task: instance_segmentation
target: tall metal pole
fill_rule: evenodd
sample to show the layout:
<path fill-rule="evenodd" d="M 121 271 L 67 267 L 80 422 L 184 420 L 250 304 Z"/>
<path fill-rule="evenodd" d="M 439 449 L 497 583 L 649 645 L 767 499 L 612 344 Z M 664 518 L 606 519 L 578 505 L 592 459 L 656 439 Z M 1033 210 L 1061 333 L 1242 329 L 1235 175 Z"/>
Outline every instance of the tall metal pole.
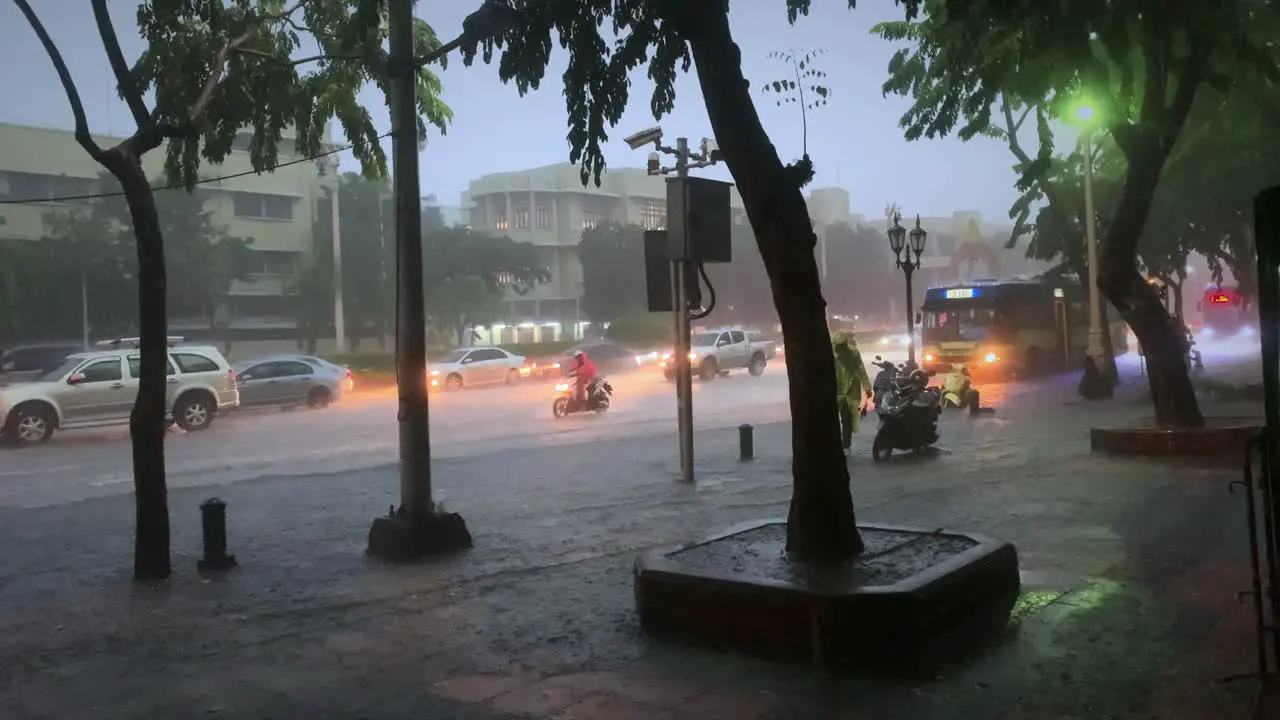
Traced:
<path fill-rule="evenodd" d="M 678 431 L 682 480 L 692 483 L 695 479 L 694 470 L 692 403 L 692 373 L 689 355 L 691 351 L 690 324 L 688 301 L 689 293 L 685 283 L 687 259 L 672 261 L 676 347 L 675 358 L 676 364 L 676 384 L 678 411 Z M 676 176 L 682 180 L 688 177 L 689 151 L 687 138 L 677 138 L 676 149 Z"/>
<path fill-rule="evenodd" d="M 907 258 L 903 265 L 906 282 L 906 299 L 908 340 L 908 361 L 913 367 L 916 363 L 916 351 L 914 339 L 914 317 L 913 300 L 912 277 L 915 266 L 912 261 L 910 249 L 905 249 Z"/>
<path fill-rule="evenodd" d="M 1098 284 L 1098 254 L 1095 221 L 1093 189 L 1093 150 L 1091 133 L 1087 130 L 1083 136 L 1084 152 L 1084 169 L 1085 217 L 1088 270 L 1089 316 L 1089 327 L 1086 354 L 1095 361 L 1094 368 L 1101 372 L 1105 369 L 1101 361 L 1104 354 L 1100 300 Z"/>
<path fill-rule="evenodd" d="M 827 281 L 828 274 L 827 269 L 828 265 L 827 260 L 827 237 L 826 226 L 823 226 L 817 233 L 819 244 L 820 254 L 819 258 L 820 262 L 820 276 L 823 283 Z"/>
<path fill-rule="evenodd" d="M 82 328 L 82 347 L 85 352 L 90 351 L 90 334 L 89 307 L 87 285 L 87 274 L 82 270 L 80 286 L 81 314 Z"/>
<path fill-rule="evenodd" d="M 342 257 L 339 198 L 341 190 L 341 177 L 338 170 L 339 164 L 335 156 L 333 166 L 335 183 L 331 205 L 331 215 L 334 263 L 334 309 L 335 351 L 340 354 L 344 354 L 346 350 L 345 318 L 344 314 L 343 291 Z"/>
<path fill-rule="evenodd" d="M 401 514 L 407 517 L 415 528 L 421 527 L 433 516 L 426 364 L 425 312 L 424 301 L 415 69 L 414 58 L 413 0 L 391 0 L 389 6 L 390 99 L 393 134 L 393 188 L 395 203 L 397 294 L 396 323 L 396 371 L 399 396 L 399 423 Z"/>

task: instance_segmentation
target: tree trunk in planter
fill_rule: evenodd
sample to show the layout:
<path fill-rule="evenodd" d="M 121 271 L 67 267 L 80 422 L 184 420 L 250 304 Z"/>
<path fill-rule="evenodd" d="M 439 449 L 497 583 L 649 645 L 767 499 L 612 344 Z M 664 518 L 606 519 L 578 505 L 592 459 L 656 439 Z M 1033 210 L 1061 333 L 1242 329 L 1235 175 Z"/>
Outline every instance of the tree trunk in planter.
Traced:
<path fill-rule="evenodd" d="M 1118 367 L 1116 361 L 1115 345 L 1112 334 L 1107 303 L 1103 302 L 1100 307 L 1101 320 L 1103 331 L 1105 370 L 1113 385 L 1119 385 Z"/>
<path fill-rule="evenodd" d="M 741 54 L 729 30 L 727 2 L 687 3 L 680 27 L 690 44 L 710 123 L 723 157 L 738 187 L 768 275 L 774 301 L 783 329 L 792 422 L 793 492 L 787 526 L 787 549 L 795 560 L 833 564 L 854 557 L 864 549 L 854 515 L 848 468 L 841 448 L 836 398 L 835 367 L 815 254 L 816 238 L 801 189 L 808 173 L 784 166 L 758 118 L 741 65 Z"/>
<path fill-rule="evenodd" d="M 136 520 L 134 579 L 167 579 L 170 574 L 170 536 L 164 444 L 166 430 L 167 282 L 162 232 L 159 223 L 154 196 L 142 167 L 140 156 L 130 150 L 130 140 L 103 153 L 100 162 L 120 181 L 134 228 L 138 269 L 138 297 L 141 376 L 136 400 L 129 420 L 135 490 Z"/>
<path fill-rule="evenodd" d="M 1204 424 L 1185 361 L 1185 339 L 1182 329 L 1164 308 L 1155 290 L 1138 272 L 1136 262 L 1136 245 L 1150 212 L 1152 200 L 1167 152 L 1154 141 L 1146 141 L 1138 152 L 1128 152 L 1129 162 L 1123 187 L 1112 217 L 1112 222 L 1101 245 L 1098 282 L 1100 290 L 1120 312 L 1134 332 L 1146 356 L 1149 383 L 1157 422 L 1162 426 L 1179 427 L 1196 427 Z"/>

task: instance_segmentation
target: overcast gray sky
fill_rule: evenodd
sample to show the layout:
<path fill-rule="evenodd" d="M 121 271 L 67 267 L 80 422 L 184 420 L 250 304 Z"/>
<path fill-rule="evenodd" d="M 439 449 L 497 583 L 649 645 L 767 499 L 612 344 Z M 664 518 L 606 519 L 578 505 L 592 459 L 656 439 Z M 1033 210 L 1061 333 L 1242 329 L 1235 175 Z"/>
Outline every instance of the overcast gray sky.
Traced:
<path fill-rule="evenodd" d="M 880 89 L 893 48 L 868 33 L 874 23 L 899 17 L 901 10 L 888 0 L 860 3 L 857 11 L 848 11 L 844 0 L 816 2 L 813 15 L 788 28 L 783 0 L 737 0 L 733 5 L 733 28 L 743 52 L 747 74 L 756 85 L 781 77 L 787 68 L 766 56 L 773 50 L 824 48 L 828 53 L 820 62 L 834 93 L 830 104 L 811 115 L 809 145 L 818 171 L 813 187 L 841 186 L 851 192 L 854 211 L 876 217 L 888 202 L 898 202 L 907 214 L 944 215 L 958 209 L 977 209 L 991 221 L 1004 218 L 1015 195 L 1011 156 L 1001 143 L 984 139 L 963 143 L 954 139 L 906 143 L 897 123 L 907 101 L 882 97 Z M 455 123 L 444 138 L 433 134 L 422 158 L 422 191 L 452 205 L 471 179 L 487 173 L 510 171 L 567 161 L 566 120 L 560 79 L 566 56 L 559 50 L 542 89 L 523 98 L 498 80 L 496 66 L 452 64 L 443 73 L 444 97 L 455 112 Z M 70 112 L 52 68 L 20 13 L 12 3 L 0 2 L 0 54 L 5 72 L 0 77 L 0 96 L 10 99 L 0 109 L 0 121 L 70 128 Z M 108 68 L 85 0 L 36 0 L 34 4 L 61 48 L 79 85 L 94 132 L 125 133 L 131 129 L 127 112 L 113 95 Z M 643 153 L 630 150 L 620 138 L 654 123 L 649 108 L 650 82 L 637 72 L 627 113 L 607 149 L 606 160 L 614 167 L 644 165 Z M 695 140 L 710 132 L 695 77 L 679 81 L 676 110 L 662 121 L 668 139 L 683 134 Z M 794 107 L 780 108 L 756 90 L 764 124 L 786 160 L 801 153 L 801 118 Z M 444 37 L 453 37 L 478 0 L 423 1 L 416 11 Z M 111 0 L 127 55 L 134 58 L 140 49 L 133 22 L 134 0 Z M 389 127 L 383 101 L 375 90 L 363 94 L 384 129 Z M 723 170 L 711 170 L 710 176 L 727 177 Z"/>

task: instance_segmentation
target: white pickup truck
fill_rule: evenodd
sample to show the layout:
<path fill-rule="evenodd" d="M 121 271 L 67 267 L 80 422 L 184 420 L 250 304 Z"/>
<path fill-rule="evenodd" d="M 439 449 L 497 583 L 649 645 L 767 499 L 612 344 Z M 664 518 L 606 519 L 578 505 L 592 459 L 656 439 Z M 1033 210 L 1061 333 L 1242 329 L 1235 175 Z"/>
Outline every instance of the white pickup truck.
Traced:
<path fill-rule="evenodd" d="M 737 327 L 717 330 L 694 333 L 691 338 L 690 362 L 692 370 L 704 381 L 709 381 L 720 375 L 727 375 L 730 370 L 745 369 L 753 376 L 759 376 L 764 372 L 768 361 L 776 358 L 776 342 L 756 338 L 757 334 Z M 664 356 L 662 364 L 665 378 L 674 379 L 674 363 L 669 356 Z"/>

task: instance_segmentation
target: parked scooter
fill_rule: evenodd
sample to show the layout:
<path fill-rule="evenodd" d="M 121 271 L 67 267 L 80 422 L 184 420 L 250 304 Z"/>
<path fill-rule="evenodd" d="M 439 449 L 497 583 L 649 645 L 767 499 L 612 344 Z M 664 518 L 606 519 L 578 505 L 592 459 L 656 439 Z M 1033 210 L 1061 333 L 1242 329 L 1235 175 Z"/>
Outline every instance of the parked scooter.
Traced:
<path fill-rule="evenodd" d="M 941 394 L 941 407 L 946 408 L 969 408 L 971 413 L 977 414 L 978 406 L 978 392 L 972 388 L 972 379 L 967 367 L 963 365 L 957 365 L 944 379 Z"/>
<path fill-rule="evenodd" d="M 878 409 L 882 406 L 883 400 L 893 389 L 895 381 L 900 375 L 899 367 L 890 361 L 883 360 L 880 355 L 876 355 L 871 365 L 880 369 L 873 380 L 872 385 L 874 403 Z"/>
<path fill-rule="evenodd" d="M 613 388 L 604 377 L 595 377 L 587 387 L 585 406 L 575 399 L 572 383 L 561 383 L 556 385 L 555 390 L 560 394 L 553 402 L 553 417 L 560 418 L 570 414 L 586 412 L 595 412 L 600 413 L 609 409 L 613 392 Z"/>
<path fill-rule="evenodd" d="M 914 369 L 909 375 L 895 382 L 892 390 L 884 399 L 884 405 L 878 405 L 880 425 L 873 441 L 872 452 L 873 460 L 880 461 L 888 458 L 894 450 L 920 452 L 938 441 L 937 423 L 941 410 L 940 389 L 926 386 L 933 373 Z"/>

